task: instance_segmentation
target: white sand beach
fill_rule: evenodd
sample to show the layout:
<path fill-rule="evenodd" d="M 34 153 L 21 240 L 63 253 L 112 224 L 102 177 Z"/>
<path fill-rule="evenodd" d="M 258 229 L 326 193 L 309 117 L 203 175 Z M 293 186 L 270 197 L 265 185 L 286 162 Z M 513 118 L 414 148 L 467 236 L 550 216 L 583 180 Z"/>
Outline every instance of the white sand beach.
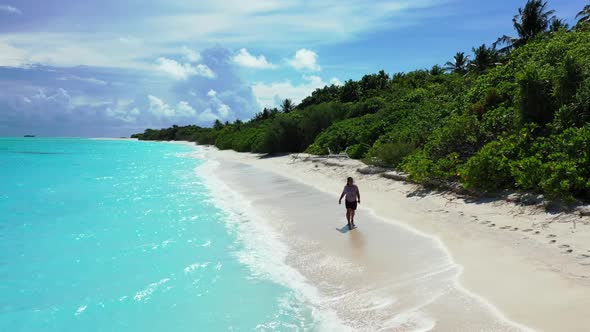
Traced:
<path fill-rule="evenodd" d="M 526 330 L 549 331 L 589 331 L 590 324 L 590 218 L 572 214 L 549 214 L 538 208 L 520 206 L 503 200 L 471 201 L 449 194 L 425 191 L 416 185 L 384 178 L 379 175 L 362 175 L 356 170 L 366 165 L 353 160 L 294 158 L 290 156 L 263 158 L 259 155 L 222 151 L 209 147 L 201 147 L 205 157 L 221 163 L 217 175 L 233 189 L 244 195 L 277 229 L 294 249 L 287 262 L 296 268 L 323 293 L 340 300 L 325 303 L 358 330 L 414 331 L 511 331 Z M 359 228 L 349 232 L 345 230 L 344 208 L 336 203 L 347 176 L 353 176 L 360 189 L 362 198 L 356 221 Z"/>

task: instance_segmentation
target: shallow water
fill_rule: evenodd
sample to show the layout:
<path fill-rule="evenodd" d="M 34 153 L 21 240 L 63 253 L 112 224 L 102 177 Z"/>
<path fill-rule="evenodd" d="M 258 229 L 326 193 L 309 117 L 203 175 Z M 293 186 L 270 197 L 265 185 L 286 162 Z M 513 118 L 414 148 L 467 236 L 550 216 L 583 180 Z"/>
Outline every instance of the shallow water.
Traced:
<path fill-rule="evenodd" d="M 302 289 L 272 279 L 273 274 L 288 274 L 292 269 L 279 259 L 270 266 L 260 265 L 259 261 L 271 261 L 269 253 L 280 251 L 280 244 L 258 242 L 243 236 L 242 225 L 257 222 L 219 204 L 206 185 L 201 168 L 204 162 L 193 155 L 194 148 L 176 144 L 78 139 L 0 138 L 0 331 L 185 331 L 320 330 L 330 318 L 334 326 L 340 326 L 335 317 L 323 314 L 303 296 Z M 314 292 L 309 286 L 305 292 Z"/>

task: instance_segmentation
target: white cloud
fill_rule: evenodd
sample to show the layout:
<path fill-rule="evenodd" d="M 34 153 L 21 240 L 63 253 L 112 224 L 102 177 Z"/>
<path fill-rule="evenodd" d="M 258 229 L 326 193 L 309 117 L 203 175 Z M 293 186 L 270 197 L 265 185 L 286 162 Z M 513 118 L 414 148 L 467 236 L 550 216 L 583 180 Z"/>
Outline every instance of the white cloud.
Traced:
<path fill-rule="evenodd" d="M 215 78 L 216 76 L 216 74 L 207 66 L 203 64 L 198 64 L 196 67 L 197 75 L 199 76 L 203 76 L 209 78 Z"/>
<path fill-rule="evenodd" d="M 331 44 L 356 39 L 364 33 L 413 25 L 427 19 L 429 15 L 445 15 L 441 10 L 434 14 L 417 10 L 446 4 L 452 0 L 379 0 L 375 1 L 355 0 L 327 0 L 311 2 L 306 0 L 273 0 L 257 1 L 231 0 L 215 2 L 203 2 L 196 8 L 188 2 L 184 3 L 180 0 L 170 0 L 178 6 L 184 7 L 182 11 L 163 16 L 154 17 L 147 20 L 156 35 L 161 35 L 165 32 L 167 38 L 186 42 L 187 40 L 201 42 L 205 44 L 218 43 L 226 45 L 247 45 L 251 47 L 284 48 L 296 45 Z"/>
<path fill-rule="evenodd" d="M 76 10 L 62 12 L 56 18 L 63 23 L 56 25 L 45 25 L 41 31 L 15 31 L 5 32 L 0 35 L 0 43 L 4 42 L 24 52 L 18 63 L 40 63 L 46 65 L 69 66 L 83 65 L 109 67 L 120 67 L 147 70 L 154 65 L 146 59 L 156 59 L 162 55 L 178 53 L 183 44 L 193 47 L 207 47 L 213 44 L 220 44 L 229 47 L 247 45 L 252 48 L 287 50 L 302 45 L 327 45 L 356 40 L 364 34 L 376 31 L 391 30 L 421 23 L 434 16 L 449 15 L 449 10 L 443 11 L 443 5 L 452 0 L 382 0 L 376 1 L 354 0 L 330 0 L 311 2 L 304 0 L 281 0 L 247 1 L 236 0 L 200 2 L 197 7 L 193 1 L 179 0 L 154 0 L 155 11 L 145 11 L 126 17 L 126 22 L 119 24 L 109 24 L 108 18 L 112 17 L 108 6 L 95 6 L 96 19 L 84 21 Z M 442 10 L 419 10 L 436 6 Z M 83 23 L 87 29 L 81 30 L 77 28 Z M 0 58 L 6 57 L 0 51 Z"/>
<path fill-rule="evenodd" d="M 64 114 L 70 115 L 70 113 L 74 107 L 70 93 L 63 88 L 51 89 L 40 88 L 35 91 L 33 90 L 25 92 L 21 95 L 17 95 L 13 96 L 16 101 L 13 105 L 20 111 L 24 112 L 20 115 L 26 114 L 41 119 L 47 119 L 53 116 L 54 111 L 58 111 Z M 4 96 L 0 93 L 0 100 Z"/>
<path fill-rule="evenodd" d="M 47 95 L 44 89 L 39 89 L 37 94 L 33 96 L 34 99 L 47 101 L 47 100 L 56 102 L 62 104 L 70 104 L 71 97 L 68 92 L 68 91 L 62 88 L 58 88 L 55 93 L 51 95 Z"/>
<path fill-rule="evenodd" d="M 186 101 L 182 101 L 178 103 L 176 111 L 176 115 L 183 117 L 195 116 L 196 112 Z"/>
<path fill-rule="evenodd" d="M 323 87 L 327 85 L 319 76 L 304 76 L 304 82 L 295 86 L 291 81 L 275 82 L 268 84 L 259 82 L 253 85 L 253 91 L 256 98 L 261 107 L 275 107 L 279 106 L 281 101 L 288 98 L 293 100 L 296 103 L 300 103 L 302 99 L 311 94 L 315 89 Z"/>
<path fill-rule="evenodd" d="M 0 5 L 0 10 L 1 12 L 5 12 L 11 14 L 22 14 L 22 11 L 19 9 L 15 7 L 8 5 Z"/>
<path fill-rule="evenodd" d="M 269 63 L 264 55 L 255 56 L 249 53 L 247 49 L 243 48 L 231 59 L 236 63 L 241 66 L 245 67 L 261 69 L 272 69 L 277 67 L 275 64 Z"/>
<path fill-rule="evenodd" d="M 58 78 L 58 80 L 63 80 L 61 81 L 69 80 L 73 80 L 85 82 L 94 84 L 99 85 L 104 85 L 108 84 L 108 82 L 98 79 L 91 77 L 87 78 L 71 75 L 73 76 L 67 76 Z"/>
<path fill-rule="evenodd" d="M 131 103 L 127 101 L 129 100 L 133 101 L 133 99 L 126 99 L 122 101 L 117 101 L 114 103 L 106 98 L 102 96 L 94 96 L 85 94 L 81 94 L 77 93 L 71 97 L 71 103 L 74 107 L 85 106 L 96 107 L 117 105 L 117 107 L 122 107 L 127 106 Z"/>
<path fill-rule="evenodd" d="M 0 65 L 19 67 L 26 67 L 32 64 L 41 64 L 53 66 L 73 66 L 80 65 L 110 67 L 133 67 L 145 69 L 149 66 L 137 64 L 137 54 L 128 50 L 137 50 L 137 46 L 122 47 L 120 42 L 114 41 L 118 44 L 113 46 L 112 42 L 99 42 L 88 36 L 78 36 L 74 38 L 67 34 L 37 33 L 22 33 L 18 34 L 0 34 Z M 114 52 L 104 52 L 104 49 L 112 49 Z"/>
<path fill-rule="evenodd" d="M 150 112 L 157 116 L 162 117 L 171 117 L 175 115 L 175 113 L 174 109 L 167 104 L 161 99 L 157 97 L 152 95 L 148 95 L 149 103 L 149 108 Z"/>
<path fill-rule="evenodd" d="M 183 54 L 185 60 L 192 63 L 198 62 L 201 58 L 201 57 L 200 53 L 191 49 L 186 46 L 183 46 L 181 50 Z"/>
<path fill-rule="evenodd" d="M 157 59 L 158 64 L 157 69 L 171 76 L 176 79 L 181 80 L 186 80 L 188 77 L 197 75 L 210 78 L 214 78 L 215 74 L 210 68 L 205 65 L 201 64 L 194 66 L 189 63 L 180 63 L 172 59 L 170 59 L 163 57 Z"/>
<path fill-rule="evenodd" d="M 112 118 L 120 120 L 127 123 L 132 123 L 136 122 L 137 118 L 140 114 L 139 108 L 133 108 L 129 110 L 124 107 L 120 107 L 116 105 L 111 106 L 107 107 L 106 111 L 106 115 Z"/>
<path fill-rule="evenodd" d="M 212 113 L 211 109 L 206 109 L 206 110 L 198 115 L 198 121 L 202 123 L 210 122 L 211 123 L 216 120 L 221 118 L 213 112 Z"/>
<path fill-rule="evenodd" d="M 231 113 L 231 108 L 227 105 L 225 104 L 221 104 L 218 108 L 217 110 L 219 114 L 222 119 L 227 119 Z"/>
<path fill-rule="evenodd" d="M 330 84 L 332 84 L 338 86 L 342 86 L 343 84 L 338 78 L 334 77 L 330 79 Z"/>
<path fill-rule="evenodd" d="M 142 44 L 142 40 L 138 38 L 132 37 L 119 37 L 118 39 L 121 43 L 125 44 L 136 45 Z"/>
<path fill-rule="evenodd" d="M 0 66 L 20 67 L 25 66 L 30 62 L 27 60 L 28 56 L 26 51 L 15 47 L 7 43 L 0 41 Z"/>
<path fill-rule="evenodd" d="M 317 63 L 317 53 L 303 48 L 296 51 L 294 58 L 288 61 L 291 66 L 298 70 L 306 70 L 317 71 L 321 70 L 320 66 Z"/>
<path fill-rule="evenodd" d="M 187 101 L 180 101 L 175 108 L 166 103 L 161 99 L 157 97 L 152 95 L 148 95 L 149 105 L 149 111 L 158 117 L 163 118 L 186 117 L 184 118 L 193 117 L 197 116 L 197 112 Z"/>
<path fill-rule="evenodd" d="M 211 115 L 215 115 L 215 119 L 225 120 L 229 120 L 235 118 L 235 117 L 230 106 L 223 102 L 218 95 L 217 91 L 210 89 L 207 94 L 210 98 L 208 101 L 208 106 L 205 112 L 207 112 Z"/>

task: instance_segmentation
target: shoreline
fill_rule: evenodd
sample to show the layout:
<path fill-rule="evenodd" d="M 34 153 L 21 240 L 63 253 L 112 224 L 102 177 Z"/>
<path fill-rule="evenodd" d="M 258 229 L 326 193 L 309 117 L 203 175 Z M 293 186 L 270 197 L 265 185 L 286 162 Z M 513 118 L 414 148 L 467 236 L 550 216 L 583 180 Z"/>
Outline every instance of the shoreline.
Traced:
<path fill-rule="evenodd" d="M 389 223 L 400 225 L 440 240 L 454 261 L 461 266 L 458 285 L 481 300 L 487 302 L 508 320 L 543 331 L 582 331 L 584 326 L 589 326 L 590 320 L 583 314 L 590 305 L 590 299 L 581 295 L 590 291 L 590 256 L 584 256 L 590 253 L 590 230 L 588 218 L 579 218 L 573 227 L 563 221 L 569 216 L 540 213 L 505 202 L 481 203 L 470 203 L 456 197 L 433 193 L 422 193 L 416 185 L 386 179 L 377 175 L 362 175 L 355 171 L 362 163 L 352 160 L 331 160 L 328 165 L 296 160 L 289 156 L 262 158 L 257 155 L 218 150 L 214 148 L 199 146 L 209 157 L 221 161 L 242 163 L 282 176 L 324 192 L 332 193 L 339 192 L 344 177 L 349 174 L 355 177 L 363 195 L 363 204 L 359 206 Z"/>
<path fill-rule="evenodd" d="M 341 208 L 334 203 L 337 197 L 314 188 L 242 163 L 208 158 L 207 164 L 223 165 L 207 172 L 205 177 L 214 179 L 212 190 L 223 194 L 215 200 L 225 202 L 225 209 L 236 210 L 247 225 L 247 238 L 253 252 L 278 240 L 280 250 L 256 255 L 272 262 L 260 270 L 269 271 L 286 267 L 293 272 L 272 279 L 303 294 L 315 310 L 332 319 L 319 321 L 331 326 L 338 322 L 347 323 L 347 328 L 320 328 L 321 331 L 341 331 L 349 329 L 363 331 L 391 330 L 398 331 L 418 331 L 433 330 L 470 332 L 474 330 L 513 331 L 531 331 L 529 329 L 509 320 L 486 301 L 461 287 L 457 280 L 461 270 L 439 240 L 405 226 L 382 222 L 373 212 L 362 211 L 358 216 L 362 218 L 363 226 L 351 231 L 342 226 Z M 469 317 L 460 317 L 467 307 L 470 312 Z M 268 240 L 261 241 L 260 233 L 265 233 Z"/>

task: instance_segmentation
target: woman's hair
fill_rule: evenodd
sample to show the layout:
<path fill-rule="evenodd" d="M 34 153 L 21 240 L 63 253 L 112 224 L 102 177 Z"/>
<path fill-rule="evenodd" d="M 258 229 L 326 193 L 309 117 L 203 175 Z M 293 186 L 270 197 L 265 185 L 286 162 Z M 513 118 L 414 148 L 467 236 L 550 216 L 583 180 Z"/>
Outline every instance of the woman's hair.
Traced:
<path fill-rule="evenodd" d="M 353 178 L 352 177 L 348 177 L 347 180 L 347 182 L 353 182 Z"/>

